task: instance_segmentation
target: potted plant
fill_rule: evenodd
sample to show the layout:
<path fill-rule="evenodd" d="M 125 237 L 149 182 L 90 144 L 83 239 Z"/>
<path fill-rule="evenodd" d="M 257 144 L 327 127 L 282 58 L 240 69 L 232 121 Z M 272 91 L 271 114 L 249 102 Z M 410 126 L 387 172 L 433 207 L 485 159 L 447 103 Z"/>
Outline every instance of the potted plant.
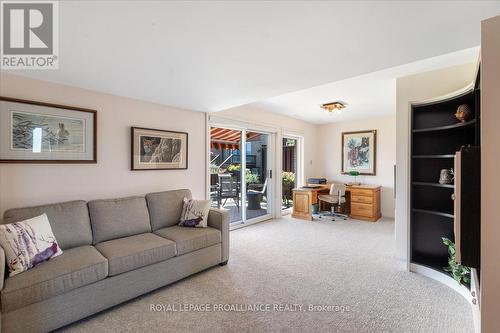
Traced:
<path fill-rule="evenodd" d="M 251 173 L 251 171 L 247 169 L 246 172 L 245 178 L 247 186 L 248 187 L 249 185 L 258 184 L 260 183 L 260 179 L 259 175 Z"/>
<path fill-rule="evenodd" d="M 295 173 L 291 172 L 283 172 L 282 175 L 282 193 L 284 202 L 287 208 L 291 207 L 290 206 L 290 202 L 292 199 L 292 190 L 295 186 Z"/>
<path fill-rule="evenodd" d="M 217 174 L 221 173 L 221 171 L 220 167 L 215 164 L 211 164 L 210 167 L 210 173 L 213 174 Z"/>
<path fill-rule="evenodd" d="M 456 281 L 460 284 L 464 283 L 465 284 L 470 284 L 470 268 L 456 262 L 456 250 L 455 245 L 449 238 L 442 237 L 442 241 L 448 248 L 449 258 L 448 263 L 448 267 L 444 267 L 443 269 L 451 274 Z"/>
<path fill-rule="evenodd" d="M 260 203 L 263 195 L 261 191 L 256 189 L 260 186 L 260 179 L 259 175 L 251 173 L 251 172 L 248 168 L 246 171 L 245 179 L 247 186 L 247 196 L 248 204 L 247 208 L 250 210 L 256 210 L 261 209 Z"/>
<path fill-rule="evenodd" d="M 239 174 L 241 169 L 241 165 L 239 164 L 232 164 L 228 166 L 227 169 L 228 172 L 234 175 L 234 174 L 238 173 Z"/>

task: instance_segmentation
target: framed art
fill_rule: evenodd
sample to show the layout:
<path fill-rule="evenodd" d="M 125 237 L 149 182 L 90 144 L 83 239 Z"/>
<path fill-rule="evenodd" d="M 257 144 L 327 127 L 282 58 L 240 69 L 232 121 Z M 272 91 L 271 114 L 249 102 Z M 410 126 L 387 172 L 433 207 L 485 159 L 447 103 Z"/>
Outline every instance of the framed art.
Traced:
<path fill-rule="evenodd" d="M 183 132 L 133 127 L 132 126 L 131 131 L 132 152 L 131 153 L 132 158 L 131 165 L 131 170 L 163 170 L 188 169 L 188 133 Z"/>
<path fill-rule="evenodd" d="M 97 163 L 97 111 L 83 108 L 18 99 L 6 97 L 0 97 L 0 163 Z"/>
<path fill-rule="evenodd" d="M 376 175 L 376 138 L 377 130 L 367 130 L 369 131 L 345 132 L 342 133 L 342 173 L 346 174 L 352 171 L 358 171 L 360 175 Z"/>

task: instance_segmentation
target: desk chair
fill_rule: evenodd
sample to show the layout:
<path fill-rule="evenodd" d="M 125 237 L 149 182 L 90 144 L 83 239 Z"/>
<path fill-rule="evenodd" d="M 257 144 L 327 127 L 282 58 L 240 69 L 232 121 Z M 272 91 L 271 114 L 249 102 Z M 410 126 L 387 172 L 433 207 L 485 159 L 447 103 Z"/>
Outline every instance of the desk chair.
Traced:
<path fill-rule="evenodd" d="M 345 214 L 338 213 L 342 206 L 346 201 L 345 195 L 346 191 L 346 186 L 343 184 L 332 184 L 328 195 L 319 195 L 318 198 L 321 201 L 327 202 L 331 204 L 331 212 L 320 212 L 319 217 L 328 216 L 332 216 L 332 220 L 335 221 L 335 217 L 340 217 L 346 220 L 348 216 Z"/>

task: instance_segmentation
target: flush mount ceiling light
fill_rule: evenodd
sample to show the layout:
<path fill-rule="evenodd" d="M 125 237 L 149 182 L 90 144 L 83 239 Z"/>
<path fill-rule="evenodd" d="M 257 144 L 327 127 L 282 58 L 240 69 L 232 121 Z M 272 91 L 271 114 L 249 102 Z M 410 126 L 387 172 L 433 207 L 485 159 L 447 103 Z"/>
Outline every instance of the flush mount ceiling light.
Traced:
<path fill-rule="evenodd" d="M 336 101 L 334 102 L 326 103 L 321 105 L 321 108 L 325 110 L 326 113 L 331 114 L 335 113 L 336 112 L 341 113 L 341 110 L 347 106 L 347 103 L 346 103 L 342 101 Z"/>

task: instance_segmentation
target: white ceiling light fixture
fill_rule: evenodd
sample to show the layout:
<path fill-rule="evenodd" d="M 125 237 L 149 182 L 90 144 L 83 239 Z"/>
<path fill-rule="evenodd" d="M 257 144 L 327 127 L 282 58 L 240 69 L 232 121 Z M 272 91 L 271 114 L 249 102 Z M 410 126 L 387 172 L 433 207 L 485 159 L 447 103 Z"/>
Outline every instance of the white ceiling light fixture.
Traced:
<path fill-rule="evenodd" d="M 343 109 L 348 105 L 346 102 L 340 101 L 333 101 L 335 102 L 331 102 L 323 104 L 320 107 L 325 110 L 324 112 L 328 114 L 332 114 L 336 113 L 341 114 L 342 110 Z"/>

